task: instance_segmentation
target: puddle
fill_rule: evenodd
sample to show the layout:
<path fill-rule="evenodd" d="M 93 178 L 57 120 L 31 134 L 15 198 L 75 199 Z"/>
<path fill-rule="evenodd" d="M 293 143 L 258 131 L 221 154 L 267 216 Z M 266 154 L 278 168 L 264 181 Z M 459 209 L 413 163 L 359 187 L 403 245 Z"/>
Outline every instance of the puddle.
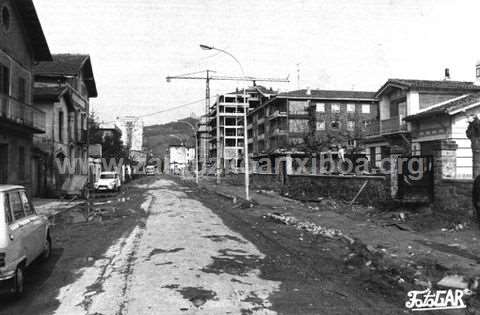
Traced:
<path fill-rule="evenodd" d="M 168 250 L 158 248 L 154 248 L 149 254 L 147 260 L 149 260 L 155 255 L 161 254 L 174 253 L 184 250 L 184 248 L 176 248 Z"/>
<path fill-rule="evenodd" d="M 207 238 L 215 242 L 224 242 L 228 240 L 234 241 L 243 244 L 247 244 L 247 242 L 235 236 L 229 235 L 208 235 L 202 237 Z"/>
<path fill-rule="evenodd" d="M 244 255 L 236 254 L 227 249 L 224 250 L 220 250 L 221 256 L 212 257 L 213 262 L 201 270 L 206 273 L 211 273 L 220 274 L 225 273 L 233 275 L 245 276 L 249 271 L 254 269 L 258 269 L 260 260 L 259 256 L 253 255 Z"/>
<path fill-rule="evenodd" d="M 198 307 L 204 304 L 209 300 L 212 300 L 216 298 L 216 294 L 214 291 L 208 290 L 202 287 L 185 287 L 177 291 L 183 296 L 183 298 L 190 301 L 197 307 Z"/>

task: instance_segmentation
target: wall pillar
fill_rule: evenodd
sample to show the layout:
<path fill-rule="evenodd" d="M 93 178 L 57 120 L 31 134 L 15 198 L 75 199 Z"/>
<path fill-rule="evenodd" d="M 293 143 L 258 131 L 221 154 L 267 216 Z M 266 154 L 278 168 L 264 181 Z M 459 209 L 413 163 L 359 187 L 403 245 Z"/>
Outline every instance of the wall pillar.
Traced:
<path fill-rule="evenodd" d="M 455 179 L 456 175 L 456 152 L 458 145 L 454 141 L 444 140 L 440 140 L 434 145 L 433 150 L 433 183 L 434 201 L 438 201 L 441 196 L 443 197 L 447 194 L 444 190 L 444 185 L 442 185 L 442 181 L 446 179 Z"/>
<path fill-rule="evenodd" d="M 467 137 L 471 140 L 472 156 L 472 165 L 473 179 L 480 175 L 480 119 L 476 115 L 469 123 L 466 133 Z"/>
<path fill-rule="evenodd" d="M 397 146 L 392 146 L 390 150 L 390 189 L 391 197 L 395 199 L 395 198 L 399 197 L 398 194 L 399 194 L 398 175 L 398 158 L 403 155 L 405 151 L 403 147 Z"/>

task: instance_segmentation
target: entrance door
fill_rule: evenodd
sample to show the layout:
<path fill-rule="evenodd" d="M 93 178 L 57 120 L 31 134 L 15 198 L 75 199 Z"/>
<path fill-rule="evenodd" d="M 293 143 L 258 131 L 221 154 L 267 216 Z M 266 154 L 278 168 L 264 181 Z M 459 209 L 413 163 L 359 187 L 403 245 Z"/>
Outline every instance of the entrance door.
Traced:
<path fill-rule="evenodd" d="M 399 191 L 398 196 L 400 199 L 408 201 L 429 202 L 433 200 L 433 160 L 432 156 L 415 156 L 404 159 L 398 174 L 398 187 Z"/>
<path fill-rule="evenodd" d="M 7 184 L 8 178 L 8 145 L 6 144 L 0 144 L 0 184 Z"/>

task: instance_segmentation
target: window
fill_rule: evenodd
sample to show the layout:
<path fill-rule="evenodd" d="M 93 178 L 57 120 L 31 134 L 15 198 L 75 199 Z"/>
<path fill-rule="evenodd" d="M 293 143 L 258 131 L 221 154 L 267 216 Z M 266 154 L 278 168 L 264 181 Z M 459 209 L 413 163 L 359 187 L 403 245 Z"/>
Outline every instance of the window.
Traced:
<path fill-rule="evenodd" d="M 10 79 L 10 73 L 9 68 L 1 64 L 0 65 L 0 93 L 7 95 L 9 95 Z"/>
<path fill-rule="evenodd" d="M 352 131 L 355 129 L 355 121 L 351 120 L 350 120 L 348 121 L 347 122 L 347 130 Z"/>
<path fill-rule="evenodd" d="M 355 104 L 347 104 L 347 112 L 355 112 Z"/>
<path fill-rule="evenodd" d="M 341 112 L 340 111 L 340 104 L 332 104 L 331 107 L 331 111 L 335 113 Z"/>
<path fill-rule="evenodd" d="M 21 194 L 20 195 L 23 206 L 23 208 L 26 214 L 26 216 L 34 215 L 35 214 L 34 209 L 29 200 L 25 192 L 23 191 L 19 193 Z"/>
<path fill-rule="evenodd" d="M 13 219 L 10 207 L 9 199 L 7 194 L 5 194 L 4 197 L 4 203 L 5 219 L 7 224 L 9 224 L 13 223 Z"/>
<path fill-rule="evenodd" d="M 64 115 L 63 111 L 60 111 L 58 117 L 58 137 L 60 142 L 64 141 L 63 140 L 63 135 L 64 119 Z"/>
<path fill-rule="evenodd" d="M 18 80 L 18 90 L 17 99 L 21 102 L 26 103 L 26 94 L 27 96 L 26 89 L 26 81 L 24 78 L 20 77 Z"/>
<path fill-rule="evenodd" d="M 363 104 L 362 107 L 362 113 L 366 114 L 370 114 L 370 105 L 368 104 Z"/>
<path fill-rule="evenodd" d="M 316 124 L 316 129 L 317 131 L 324 130 L 325 130 L 325 121 L 317 121 Z"/>
<path fill-rule="evenodd" d="M 292 114 L 308 114 L 307 108 L 307 104 L 309 104 L 305 101 L 289 101 L 289 112 Z"/>
<path fill-rule="evenodd" d="M 25 178 L 25 148 L 22 146 L 20 146 L 18 152 L 19 156 L 18 157 L 18 176 L 20 180 L 24 180 Z"/>
<path fill-rule="evenodd" d="M 316 112 L 325 112 L 325 104 L 323 103 L 316 103 Z"/>
<path fill-rule="evenodd" d="M 13 192 L 9 193 L 9 200 L 12 213 L 15 220 L 18 220 L 26 216 L 25 215 L 22 205 L 22 202 L 20 198 L 20 196 L 18 192 Z"/>
<path fill-rule="evenodd" d="M 1 19 L 2 25 L 5 31 L 8 31 L 10 27 L 10 14 L 9 10 L 5 5 L 2 9 L 2 21 Z"/>
<path fill-rule="evenodd" d="M 334 130 L 336 130 L 340 129 L 341 124 L 340 123 L 339 121 L 331 121 L 330 124 L 330 128 Z"/>
<path fill-rule="evenodd" d="M 308 131 L 308 120 L 304 119 L 291 119 L 289 122 L 289 131 L 293 133 L 303 133 Z"/>

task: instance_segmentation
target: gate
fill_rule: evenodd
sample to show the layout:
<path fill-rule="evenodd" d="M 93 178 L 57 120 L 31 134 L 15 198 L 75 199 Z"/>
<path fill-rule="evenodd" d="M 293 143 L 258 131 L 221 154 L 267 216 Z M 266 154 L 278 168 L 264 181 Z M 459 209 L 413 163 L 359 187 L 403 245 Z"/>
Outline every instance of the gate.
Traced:
<path fill-rule="evenodd" d="M 411 157 L 401 157 L 399 160 L 397 172 L 398 176 L 398 193 L 397 198 L 404 201 L 421 202 L 431 202 L 433 199 L 433 156 L 413 156 Z"/>

